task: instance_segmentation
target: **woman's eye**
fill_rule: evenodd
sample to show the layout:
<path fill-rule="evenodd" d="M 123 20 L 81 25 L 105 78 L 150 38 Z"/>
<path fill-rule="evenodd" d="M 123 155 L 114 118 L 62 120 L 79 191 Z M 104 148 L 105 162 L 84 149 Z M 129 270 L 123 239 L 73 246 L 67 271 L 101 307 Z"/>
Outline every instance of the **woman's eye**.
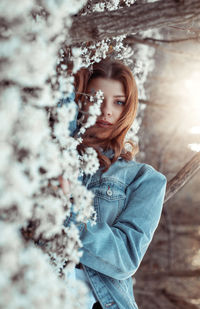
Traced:
<path fill-rule="evenodd" d="M 121 101 L 116 101 L 116 104 L 120 106 L 126 105 L 125 104 L 125 102 Z"/>

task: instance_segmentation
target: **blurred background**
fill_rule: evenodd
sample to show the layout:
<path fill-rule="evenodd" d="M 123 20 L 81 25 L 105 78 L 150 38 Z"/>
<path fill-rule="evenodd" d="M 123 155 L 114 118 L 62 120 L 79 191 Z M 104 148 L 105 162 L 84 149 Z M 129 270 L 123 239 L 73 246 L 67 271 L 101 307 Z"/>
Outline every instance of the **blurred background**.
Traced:
<path fill-rule="evenodd" d="M 198 37 L 183 26 L 178 28 L 172 28 L 168 27 L 160 32 L 162 39 L 169 42 L 161 42 L 149 40 L 150 44 L 155 44 L 155 53 L 153 57 L 155 62 L 153 71 L 148 75 L 145 85 L 147 97 L 141 126 L 139 131 L 140 149 L 142 153 L 138 154 L 138 159 L 152 165 L 167 176 L 168 181 L 173 178 L 176 174 L 200 149 L 200 44 Z M 136 275 L 135 296 L 141 309 L 161 308 L 174 309 L 192 309 L 200 308 L 200 187 L 200 170 L 190 181 L 164 205 L 161 221 L 152 243 Z M 188 39 L 195 36 L 195 39 Z"/>

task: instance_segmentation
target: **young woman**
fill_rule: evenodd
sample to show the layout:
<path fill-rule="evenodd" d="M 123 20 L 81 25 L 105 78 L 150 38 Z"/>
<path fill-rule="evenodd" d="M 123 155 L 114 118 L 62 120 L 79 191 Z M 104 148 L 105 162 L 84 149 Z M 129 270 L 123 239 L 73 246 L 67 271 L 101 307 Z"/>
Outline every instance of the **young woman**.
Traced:
<path fill-rule="evenodd" d="M 89 308 L 118 309 L 134 309 L 138 308 L 134 299 L 132 277 L 138 268 L 151 240 L 160 218 L 166 185 L 166 178 L 149 165 L 137 162 L 132 160 L 137 150 L 134 144 L 130 145 L 132 150 L 126 150 L 125 143 L 125 136 L 135 118 L 137 106 L 137 87 L 133 76 L 128 67 L 117 61 L 104 60 L 99 63 L 94 64 L 92 70 L 81 69 L 75 77 L 76 85 L 76 102 L 82 102 L 82 107 L 85 116 L 90 102 L 85 100 L 85 93 L 89 95 L 99 90 L 103 90 L 104 98 L 101 108 L 101 114 L 94 125 L 87 130 L 83 137 L 83 143 L 79 145 L 78 151 L 83 152 L 86 147 L 92 147 L 97 151 L 100 163 L 100 169 L 93 175 L 83 175 L 83 184 L 94 193 L 94 206 L 97 216 L 96 225 L 91 225 L 89 221 L 87 225 L 80 224 L 79 228 L 83 254 L 77 267 L 77 277 L 89 284 L 91 304 Z M 79 118 L 82 116 L 80 111 Z"/>

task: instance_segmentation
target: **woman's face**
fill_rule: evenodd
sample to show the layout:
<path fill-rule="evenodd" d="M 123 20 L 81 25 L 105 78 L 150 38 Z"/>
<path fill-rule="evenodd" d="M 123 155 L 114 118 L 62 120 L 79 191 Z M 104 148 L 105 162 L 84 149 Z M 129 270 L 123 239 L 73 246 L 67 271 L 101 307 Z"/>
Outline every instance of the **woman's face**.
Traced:
<path fill-rule="evenodd" d="M 124 108 L 125 103 L 126 99 L 124 88 L 122 83 L 121 82 L 117 80 L 98 77 L 91 80 L 87 88 L 87 94 L 92 94 L 97 91 L 99 90 L 103 91 L 104 99 L 101 105 L 101 114 L 97 119 L 95 126 L 103 128 L 108 128 L 110 127 L 117 122 L 121 115 Z"/>

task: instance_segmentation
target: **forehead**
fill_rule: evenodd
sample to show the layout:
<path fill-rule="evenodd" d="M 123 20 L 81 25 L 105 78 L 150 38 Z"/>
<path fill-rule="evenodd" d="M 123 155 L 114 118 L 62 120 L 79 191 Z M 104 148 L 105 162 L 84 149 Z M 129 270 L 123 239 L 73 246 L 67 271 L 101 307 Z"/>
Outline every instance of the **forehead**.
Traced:
<path fill-rule="evenodd" d="M 105 78 L 98 77 L 91 80 L 88 85 L 87 90 L 88 93 L 92 93 L 93 91 L 92 92 L 93 88 L 95 91 L 102 90 L 104 94 L 114 96 L 125 96 L 124 86 L 123 86 L 122 82 L 113 79 Z"/>

